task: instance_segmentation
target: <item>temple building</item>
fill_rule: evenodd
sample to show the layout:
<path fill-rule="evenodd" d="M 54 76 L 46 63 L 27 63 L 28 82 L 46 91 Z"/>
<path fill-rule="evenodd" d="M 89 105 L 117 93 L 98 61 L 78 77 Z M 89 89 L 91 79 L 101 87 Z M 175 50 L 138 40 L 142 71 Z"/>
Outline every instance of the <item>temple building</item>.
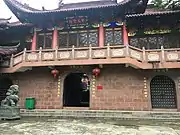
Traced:
<path fill-rule="evenodd" d="M 23 4 L 15 0 L 3 0 L 8 7 L 19 20 L 19 22 L 9 23 L 9 19 L 0 19 L 0 58 L 1 66 L 0 71 L 1 75 L 0 80 L 0 89 L 1 95 L 0 100 L 2 100 L 7 89 L 10 85 L 15 84 L 19 85 L 20 89 L 20 105 L 23 110 L 25 107 L 25 101 L 27 97 L 34 97 L 36 101 L 35 109 L 69 109 L 76 108 L 95 110 L 135 110 L 139 111 L 146 110 L 151 111 L 161 109 L 168 111 L 180 111 L 180 84 L 180 74 L 179 70 L 180 66 L 180 11 L 154 11 L 147 6 L 148 0 L 124 0 L 118 3 L 116 0 L 103 0 L 87 2 L 66 4 L 60 2 L 57 9 L 52 10 L 48 10 L 42 7 L 42 10 L 32 8 L 26 4 Z"/>

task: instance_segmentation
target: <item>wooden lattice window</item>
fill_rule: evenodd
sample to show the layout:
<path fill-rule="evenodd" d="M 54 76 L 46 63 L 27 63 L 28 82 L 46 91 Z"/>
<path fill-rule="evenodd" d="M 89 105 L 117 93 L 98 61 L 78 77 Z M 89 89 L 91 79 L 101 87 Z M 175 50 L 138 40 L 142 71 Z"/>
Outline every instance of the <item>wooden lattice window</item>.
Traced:
<path fill-rule="evenodd" d="M 60 48 L 67 47 L 72 47 L 74 45 L 76 47 L 83 47 L 91 45 L 93 46 L 97 46 L 98 44 L 98 31 L 96 30 L 80 30 L 82 31 L 78 30 L 80 31 L 74 31 L 64 32 L 60 32 L 59 35 L 60 35 L 59 38 L 59 44 Z"/>
<path fill-rule="evenodd" d="M 48 49 L 52 48 L 52 33 L 39 33 L 38 35 L 37 42 L 38 46 L 37 44 L 38 48 L 41 47 L 44 49 Z"/>
<path fill-rule="evenodd" d="M 144 35 L 144 37 L 130 37 L 129 42 L 130 40 L 130 45 L 140 48 L 145 47 L 147 49 L 160 49 L 162 45 L 165 48 L 179 48 L 180 46 L 180 40 L 179 36 L 172 35 L 168 34 L 170 35 Z"/>
<path fill-rule="evenodd" d="M 163 108 L 168 109 L 177 108 L 176 93 L 176 91 L 175 82 L 170 78 L 168 76 L 160 75 L 161 76 L 156 76 L 151 80 L 150 84 L 151 96 L 152 108 Z"/>
<path fill-rule="evenodd" d="M 120 28 L 108 28 L 106 29 L 105 30 L 105 45 L 109 44 L 112 45 L 119 45 L 123 44 L 123 42 L 122 38 L 123 40 L 122 35 L 122 29 Z"/>

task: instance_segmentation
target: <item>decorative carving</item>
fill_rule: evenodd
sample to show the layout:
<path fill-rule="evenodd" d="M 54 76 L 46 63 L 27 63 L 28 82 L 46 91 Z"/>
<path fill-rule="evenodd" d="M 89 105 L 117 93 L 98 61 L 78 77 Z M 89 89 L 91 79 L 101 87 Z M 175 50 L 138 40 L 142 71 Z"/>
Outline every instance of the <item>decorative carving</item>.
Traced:
<path fill-rule="evenodd" d="M 147 57 L 149 61 L 160 61 L 160 58 L 159 54 L 155 53 L 149 53 Z"/>
<path fill-rule="evenodd" d="M 1 101 L 0 114 L 0 118 L 3 119 L 20 119 L 20 108 L 18 104 L 19 99 L 18 95 L 19 91 L 19 86 L 17 85 L 11 85 L 13 86 L 9 86 L 11 87 L 7 90 L 6 97 L 5 99 Z"/>
<path fill-rule="evenodd" d="M 106 51 L 102 49 L 100 50 L 94 50 L 93 53 L 93 57 L 96 58 L 102 58 L 106 57 Z"/>
<path fill-rule="evenodd" d="M 171 61 L 176 60 L 178 60 L 178 56 L 179 58 L 178 53 L 169 53 L 165 56 L 167 56 L 167 60 Z"/>
<path fill-rule="evenodd" d="M 62 59 L 70 59 L 71 55 L 71 52 L 65 51 L 67 52 L 59 52 L 59 58 Z"/>
<path fill-rule="evenodd" d="M 79 51 L 75 52 L 75 58 L 88 58 L 88 52 L 86 51 Z"/>
<path fill-rule="evenodd" d="M 43 53 L 43 60 L 53 60 L 54 58 L 54 54 L 52 53 Z"/>
<path fill-rule="evenodd" d="M 38 60 L 38 55 L 36 54 L 30 53 L 32 54 L 27 54 L 27 61 L 34 61 Z"/>
<path fill-rule="evenodd" d="M 93 46 L 97 46 L 98 42 L 98 32 L 96 31 L 90 31 L 89 34 L 89 44 Z"/>
<path fill-rule="evenodd" d="M 111 57 L 123 57 L 124 55 L 124 49 L 112 49 L 111 52 Z"/>
<path fill-rule="evenodd" d="M 58 80 L 58 91 L 57 94 L 59 98 L 61 94 L 61 77 L 59 75 Z"/>
<path fill-rule="evenodd" d="M 13 65 L 15 65 L 21 62 L 22 62 L 22 55 L 15 57 L 14 60 Z"/>
<path fill-rule="evenodd" d="M 141 54 L 136 51 L 132 50 L 130 52 L 132 58 L 134 58 L 138 60 L 141 60 Z"/>
<path fill-rule="evenodd" d="M 5 107 L 9 106 L 10 107 L 18 106 L 18 104 L 17 104 L 19 100 L 18 94 L 19 92 L 19 86 L 17 85 L 11 85 L 13 86 L 9 86 L 11 87 L 7 90 L 6 97 L 5 99 L 1 101 L 1 106 Z"/>

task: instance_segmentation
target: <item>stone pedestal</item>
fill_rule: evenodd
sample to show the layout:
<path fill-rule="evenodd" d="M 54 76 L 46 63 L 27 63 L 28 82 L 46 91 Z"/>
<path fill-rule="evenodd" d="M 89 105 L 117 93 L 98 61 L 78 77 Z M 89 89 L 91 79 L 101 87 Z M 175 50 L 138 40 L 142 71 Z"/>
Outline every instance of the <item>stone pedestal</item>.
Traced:
<path fill-rule="evenodd" d="M 12 107 L 6 106 L 8 107 L 4 106 L 1 106 L 0 109 L 0 119 L 3 120 L 11 120 L 20 119 L 20 107 Z"/>

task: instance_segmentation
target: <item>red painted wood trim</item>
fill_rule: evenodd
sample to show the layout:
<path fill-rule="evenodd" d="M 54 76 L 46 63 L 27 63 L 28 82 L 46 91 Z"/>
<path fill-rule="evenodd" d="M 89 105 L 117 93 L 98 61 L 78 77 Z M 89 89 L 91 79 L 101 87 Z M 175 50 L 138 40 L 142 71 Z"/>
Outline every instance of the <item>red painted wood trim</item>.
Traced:
<path fill-rule="evenodd" d="M 52 49 L 56 49 L 58 45 L 58 32 L 57 28 L 54 28 L 53 35 L 52 45 Z"/>
<path fill-rule="evenodd" d="M 100 24 L 99 29 L 99 47 L 104 47 L 104 28 L 102 24 Z"/>
<path fill-rule="evenodd" d="M 125 24 L 123 24 L 123 42 L 125 46 L 128 45 L 129 45 L 128 34 Z"/>
<path fill-rule="evenodd" d="M 34 51 L 36 50 L 37 40 L 37 32 L 35 30 L 34 33 L 32 41 L 31 50 Z"/>

